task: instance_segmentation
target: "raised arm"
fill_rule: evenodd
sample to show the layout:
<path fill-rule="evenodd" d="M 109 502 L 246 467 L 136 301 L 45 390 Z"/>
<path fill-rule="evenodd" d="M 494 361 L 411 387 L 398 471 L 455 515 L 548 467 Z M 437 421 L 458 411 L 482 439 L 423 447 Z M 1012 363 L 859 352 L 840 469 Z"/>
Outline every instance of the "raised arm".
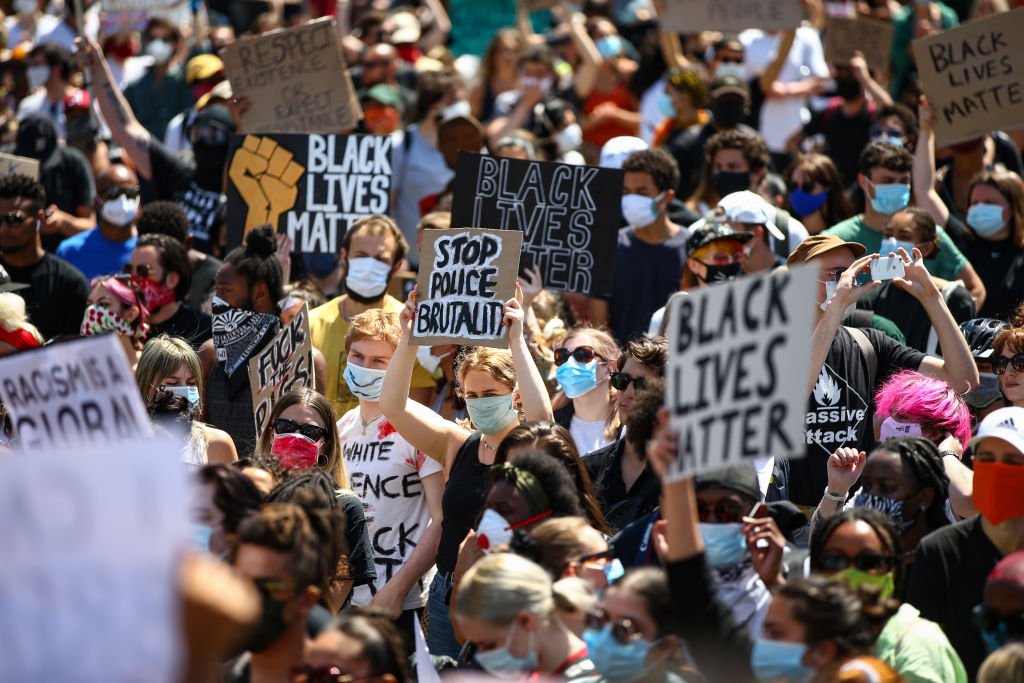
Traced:
<path fill-rule="evenodd" d="M 773 92 L 773 85 L 778 78 L 795 40 L 795 29 L 791 29 L 783 34 L 776 54 L 773 60 L 757 78 L 763 92 L 768 96 Z"/>
<path fill-rule="evenodd" d="M 582 100 L 586 99 L 594 89 L 602 59 L 594 42 L 586 31 L 584 14 L 575 12 L 570 15 L 569 22 L 570 34 L 581 60 L 574 77 L 574 87 L 576 95 Z"/>
<path fill-rule="evenodd" d="M 942 200 L 936 189 L 934 113 L 926 98 L 922 95 L 918 109 L 919 129 L 913 164 L 913 191 L 915 204 L 928 212 L 937 225 L 945 227 L 949 221 L 950 213 L 948 208 Z"/>
<path fill-rule="evenodd" d="M 516 296 L 507 302 L 504 323 L 509 327 L 509 341 L 525 418 L 528 421 L 549 421 L 553 419 L 553 411 L 544 381 L 533 359 L 524 335 L 524 311 L 522 305 L 523 293 L 518 281 L 516 287 Z"/>
<path fill-rule="evenodd" d="M 425 52 L 436 46 L 445 44 L 452 28 L 452 24 L 449 16 L 442 3 L 438 0 L 424 0 L 424 4 L 428 7 L 434 19 L 433 25 L 429 32 L 420 39 L 421 47 Z"/>
<path fill-rule="evenodd" d="M 870 71 L 864 56 L 860 51 L 856 51 L 853 58 L 850 61 L 850 66 L 855 76 L 865 90 L 880 107 L 886 107 L 893 105 L 893 100 L 887 90 L 883 87 L 871 76 Z"/>

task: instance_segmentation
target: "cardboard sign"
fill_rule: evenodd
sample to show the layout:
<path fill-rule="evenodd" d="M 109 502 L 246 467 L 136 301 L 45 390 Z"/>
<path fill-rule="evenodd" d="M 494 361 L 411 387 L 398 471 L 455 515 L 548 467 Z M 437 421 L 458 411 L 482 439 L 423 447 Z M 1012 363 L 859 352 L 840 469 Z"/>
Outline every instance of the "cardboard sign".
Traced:
<path fill-rule="evenodd" d="M 148 436 L 151 432 L 151 425 L 132 371 L 119 338 L 113 333 L 59 344 L 0 358 L 0 396 L 12 419 L 17 447 L 34 452 L 64 447 L 73 448 L 91 444 L 110 445 L 123 440 Z"/>
<path fill-rule="evenodd" d="M 295 250 L 305 253 L 338 255 L 346 230 L 352 223 L 366 216 L 390 213 L 392 181 L 391 156 L 392 139 L 388 136 L 360 135 L 311 135 L 233 136 L 228 159 L 227 220 L 229 248 L 242 243 L 244 235 L 253 227 L 269 223 L 293 240 Z"/>
<path fill-rule="evenodd" d="M 0 177 L 4 177 L 17 174 L 21 175 L 25 175 L 37 180 L 39 179 L 39 174 L 40 162 L 34 159 L 18 156 L 12 154 L 0 153 Z"/>
<path fill-rule="evenodd" d="M 127 24 L 136 25 L 141 21 L 143 28 L 150 18 L 158 17 L 166 19 L 177 25 L 188 25 L 192 23 L 193 17 L 189 0 L 103 0 L 103 17 L 101 21 L 101 27 L 108 28 L 115 22 L 123 26 Z"/>
<path fill-rule="evenodd" d="M 354 129 L 363 115 L 345 61 L 336 24 L 334 18 L 321 18 L 290 29 L 273 31 L 257 36 L 242 38 L 225 47 L 221 54 L 234 96 L 248 96 L 251 105 L 242 118 L 242 129 L 250 133 L 336 133 Z"/>
<path fill-rule="evenodd" d="M 675 297 L 668 312 L 669 361 L 666 370 L 666 401 L 673 427 L 679 431 L 679 455 L 670 472 L 670 481 L 761 456 L 798 457 L 804 453 L 804 417 L 806 401 L 807 360 L 810 356 L 818 275 L 817 266 L 811 264 L 780 272 L 746 276 L 723 284 L 688 290 L 689 296 Z"/>
<path fill-rule="evenodd" d="M 545 288 L 598 296 L 610 294 L 614 276 L 616 248 L 620 224 L 623 175 L 622 170 L 505 158 L 459 152 L 454 188 L 452 226 L 523 231 L 523 262 L 539 267 Z"/>
<path fill-rule="evenodd" d="M 1024 52 L 1016 41 L 1024 32 L 1024 8 L 979 20 L 912 42 L 921 83 L 934 111 L 937 143 L 947 145 L 978 137 L 995 130 L 1019 127 L 1024 120 L 1024 87 L 1020 81 L 1024 72 Z"/>
<path fill-rule="evenodd" d="M 0 622 L 0 681 L 45 681 L 61 670 L 60 679 L 72 683 L 131 683 L 139 681 L 173 683 L 179 680 L 184 648 L 176 583 L 177 567 L 185 545 L 189 495 L 177 445 L 171 441 L 149 440 L 105 444 L 86 449 L 80 443 L 42 453 L 18 453 L 0 458 L 0 510 L 6 530 L 0 536 L 0 601 L 4 612 Z"/>
<path fill-rule="evenodd" d="M 894 30 L 891 23 L 867 18 L 858 18 L 854 19 L 833 17 L 829 18 L 826 30 L 824 47 L 826 60 L 834 64 L 847 64 L 856 51 L 861 51 L 870 68 L 881 78 L 886 78 L 889 71 L 891 50 Z"/>
<path fill-rule="evenodd" d="M 412 333 L 412 344 L 429 346 L 447 344 L 489 346 L 503 348 L 508 347 L 508 330 L 502 323 L 505 302 L 514 296 L 523 233 L 515 230 L 452 229 L 450 230 L 424 230 L 418 280 L 419 297 L 416 303 L 416 317 Z"/>
<path fill-rule="evenodd" d="M 259 352 L 249 360 L 248 366 L 254 411 L 258 434 L 262 433 L 273 407 L 283 394 L 294 388 L 310 388 L 314 387 L 312 346 L 309 325 L 308 306 L 304 305 L 299 313 Z"/>
<path fill-rule="evenodd" d="M 749 28 L 758 28 L 768 30 L 784 30 L 798 27 L 804 16 L 804 11 L 799 0 L 667 0 L 667 9 L 661 21 L 666 30 L 683 33 L 695 33 L 706 30 L 739 33 Z"/>

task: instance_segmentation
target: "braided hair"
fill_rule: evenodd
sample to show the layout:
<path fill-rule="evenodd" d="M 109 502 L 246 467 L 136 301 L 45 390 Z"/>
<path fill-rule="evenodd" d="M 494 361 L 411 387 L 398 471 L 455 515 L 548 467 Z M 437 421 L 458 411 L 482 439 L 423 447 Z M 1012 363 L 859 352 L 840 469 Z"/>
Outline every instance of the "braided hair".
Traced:
<path fill-rule="evenodd" d="M 949 524 L 945 504 L 948 497 L 949 480 L 944 468 L 941 457 L 935 445 L 926 439 L 913 437 L 898 437 L 889 439 L 879 444 L 873 452 L 887 451 L 898 455 L 904 468 L 910 472 L 921 488 L 932 488 L 934 495 L 932 501 L 926 511 L 926 521 L 930 531 Z"/>

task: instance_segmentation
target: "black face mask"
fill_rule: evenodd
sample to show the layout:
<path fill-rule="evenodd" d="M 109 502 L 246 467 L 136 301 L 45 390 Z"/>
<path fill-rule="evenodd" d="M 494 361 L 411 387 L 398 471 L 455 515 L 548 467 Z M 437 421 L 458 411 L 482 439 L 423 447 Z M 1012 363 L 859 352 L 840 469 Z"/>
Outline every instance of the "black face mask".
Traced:
<path fill-rule="evenodd" d="M 718 127 L 728 129 L 737 127 L 746 115 L 746 106 L 744 102 L 730 97 L 729 99 L 717 100 L 713 103 L 711 109 L 714 121 Z"/>
<path fill-rule="evenodd" d="M 222 192 L 224 168 L 227 162 L 228 150 L 228 145 L 211 145 L 198 141 L 192 145 L 196 168 L 195 173 L 195 181 L 201 188 L 209 191 Z"/>
<path fill-rule="evenodd" d="M 742 264 L 738 263 L 723 265 L 712 265 L 704 264 L 707 271 L 704 277 L 697 275 L 697 278 L 706 284 L 713 284 L 732 280 L 738 278 L 742 273 Z"/>
<path fill-rule="evenodd" d="M 721 198 L 733 193 L 750 189 L 751 180 L 751 176 L 750 172 L 733 172 L 721 171 L 713 175 L 712 180 L 714 188 Z"/>
<path fill-rule="evenodd" d="M 845 101 L 851 101 L 859 98 L 863 92 L 860 84 L 855 77 L 849 76 L 836 76 L 835 81 L 837 94 Z"/>
<path fill-rule="evenodd" d="M 241 645 L 242 651 L 261 652 L 267 649 L 279 640 L 282 635 L 288 630 L 289 624 L 284 618 L 284 613 L 287 601 L 283 601 L 273 598 L 261 590 L 262 606 L 260 620 L 249 629 L 243 637 Z"/>

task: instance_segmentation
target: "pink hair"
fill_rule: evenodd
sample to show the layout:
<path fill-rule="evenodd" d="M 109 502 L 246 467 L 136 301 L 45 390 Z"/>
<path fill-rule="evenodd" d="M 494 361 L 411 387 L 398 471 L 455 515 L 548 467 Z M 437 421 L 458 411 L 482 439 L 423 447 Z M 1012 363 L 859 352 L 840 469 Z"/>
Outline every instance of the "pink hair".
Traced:
<path fill-rule="evenodd" d="M 969 409 L 962 397 L 945 381 L 926 376 L 916 371 L 906 370 L 891 376 L 878 391 L 875 397 L 876 413 L 879 417 L 898 416 L 907 421 L 911 421 L 952 434 L 965 448 L 971 437 L 971 419 Z"/>
<path fill-rule="evenodd" d="M 140 320 L 145 323 L 148 318 L 148 311 L 142 296 L 132 287 L 126 284 L 116 277 L 109 276 L 95 278 L 92 282 L 92 287 L 98 284 L 104 287 L 119 301 L 126 306 L 140 308 Z"/>

